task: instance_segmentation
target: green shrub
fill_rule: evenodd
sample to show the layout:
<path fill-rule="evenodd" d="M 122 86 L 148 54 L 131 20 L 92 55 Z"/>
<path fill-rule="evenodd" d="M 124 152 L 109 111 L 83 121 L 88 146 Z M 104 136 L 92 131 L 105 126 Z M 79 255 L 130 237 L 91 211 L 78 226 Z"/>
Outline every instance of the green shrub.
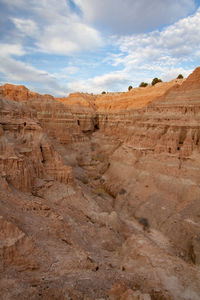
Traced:
<path fill-rule="evenodd" d="M 154 78 L 152 81 L 152 85 L 154 85 L 160 82 L 162 82 L 162 80 L 157 78 Z"/>
<path fill-rule="evenodd" d="M 179 74 L 177 77 L 177 79 L 183 79 L 184 78 L 182 74 Z"/>
<path fill-rule="evenodd" d="M 139 86 L 140 87 L 144 87 L 148 86 L 148 83 L 142 82 L 141 82 Z"/>
<path fill-rule="evenodd" d="M 128 91 L 129 91 L 134 87 L 130 86 L 128 87 Z"/>
<path fill-rule="evenodd" d="M 106 94 L 105 90 L 104 92 L 103 90 L 102 94 Z"/>

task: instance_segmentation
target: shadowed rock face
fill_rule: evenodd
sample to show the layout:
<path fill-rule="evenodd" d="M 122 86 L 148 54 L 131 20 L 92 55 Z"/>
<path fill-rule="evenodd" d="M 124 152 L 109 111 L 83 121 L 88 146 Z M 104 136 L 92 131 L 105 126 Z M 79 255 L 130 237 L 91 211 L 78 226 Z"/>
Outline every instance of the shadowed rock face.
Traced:
<path fill-rule="evenodd" d="M 55 98 L 49 95 L 42 96 L 29 91 L 26 87 L 7 84 L 0 88 L 0 263 L 0 286 L 3 299 L 183 299 L 199 299 L 200 295 L 199 269 L 200 259 L 200 191 L 199 186 L 200 162 L 200 68 L 198 68 L 185 80 L 177 80 L 167 83 L 160 83 L 152 87 L 134 89 L 126 93 L 108 94 L 104 95 L 72 94 L 67 98 Z"/>

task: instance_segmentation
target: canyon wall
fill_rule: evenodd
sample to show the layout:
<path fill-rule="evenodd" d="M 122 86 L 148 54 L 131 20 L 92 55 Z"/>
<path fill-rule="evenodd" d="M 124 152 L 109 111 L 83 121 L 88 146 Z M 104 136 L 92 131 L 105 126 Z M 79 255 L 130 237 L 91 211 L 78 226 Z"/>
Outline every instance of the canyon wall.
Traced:
<path fill-rule="evenodd" d="M 151 226 L 161 231 L 175 243 L 178 254 L 183 256 L 187 260 L 192 260 L 199 265 L 199 220 L 199 159 L 200 151 L 199 139 L 200 133 L 199 118 L 200 104 L 199 99 L 200 85 L 199 68 L 180 86 L 175 86 L 168 90 L 164 96 L 153 102 L 143 109 L 139 111 L 132 111 L 127 119 L 124 114 L 120 116 L 120 122 L 114 125 L 114 120 L 111 118 L 111 128 L 107 125 L 105 131 L 111 134 L 111 130 L 121 141 L 125 136 L 125 142 L 113 154 L 110 158 L 110 167 L 103 176 L 105 187 L 116 197 L 115 204 L 119 211 L 123 211 L 137 218 L 144 217 L 148 219 Z M 125 188 L 127 193 L 123 197 L 119 194 L 120 188 Z M 116 118 L 115 114 L 112 118 Z"/>
<path fill-rule="evenodd" d="M 125 93 L 108 93 L 104 95 L 95 95 L 76 93 L 64 98 L 56 98 L 31 92 L 26 87 L 7 84 L 0 87 L 0 222 L 2 230 L 0 252 L 2 260 L 1 271 L 5 279 L 0 281 L 0 285 L 5 299 L 104 299 L 154 299 L 199 299 L 200 292 L 199 287 L 200 243 L 199 229 L 200 223 L 199 183 L 200 135 L 200 68 L 198 68 L 185 80 L 176 80 L 142 88 L 137 88 Z M 17 288 L 7 291 L 10 284 L 15 284 Z"/>

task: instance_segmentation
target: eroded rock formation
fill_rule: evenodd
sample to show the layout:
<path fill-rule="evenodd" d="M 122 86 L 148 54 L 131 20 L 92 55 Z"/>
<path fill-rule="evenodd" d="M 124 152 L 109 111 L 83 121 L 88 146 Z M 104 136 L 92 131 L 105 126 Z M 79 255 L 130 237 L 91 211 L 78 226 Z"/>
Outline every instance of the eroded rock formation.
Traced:
<path fill-rule="evenodd" d="M 200 238 L 199 234 L 200 222 L 200 191 L 199 187 L 200 131 L 199 115 L 200 107 L 200 68 L 198 68 L 185 80 L 175 80 L 168 83 L 160 83 L 152 87 L 134 89 L 126 93 L 112 93 L 104 95 L 72 94 L 67 98 L 55 98 L 49 95 L 42 96 L 29 91 L 26 87 L 7 84 L 0 88 L 0 240 L 1 276 L 0 283 L 2 299 L 125 299 L 199 299 L 200 295 Z"/>

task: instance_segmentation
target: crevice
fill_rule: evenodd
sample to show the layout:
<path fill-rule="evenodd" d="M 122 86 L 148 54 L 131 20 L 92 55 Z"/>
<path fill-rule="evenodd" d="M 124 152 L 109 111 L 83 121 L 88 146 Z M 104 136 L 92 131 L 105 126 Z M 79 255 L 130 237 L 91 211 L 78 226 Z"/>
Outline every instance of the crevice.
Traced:
<path fill-rule="evenodd" d="M 186 137 L 187 133 L 186 127 L 182 127 L 181 130 L 179 138 L 179 145 L 183 145 L 184 142 Z"/>
<path fill-rule="evenodd" d="M 194 250 L 194 246 L 192 245 L 190 245 L 188 253 L 189 257 L 193 264 L 197 263 L 196 262 L 196 256 Z"/>
<path fill-rule="evenodd" d="M 99 130 L 99 126 L 100 125 L 96 124 L 94 126 L 95 131 L 98 130 Z"/>
<path fill-rule="evenodd" d="M 43 148 L 40 144 L 40 149 L 42 158 L 41 162 L 44 164 L 46 161 L 44 158 L 43 152 Z"/>
<path fill-rule="evenodd" d="M 94 131 L 96 131 L 100 129 L 99 124 L 99 115 L 96 115 L 93 119 L 92 121 L 94 126 Z"/>

